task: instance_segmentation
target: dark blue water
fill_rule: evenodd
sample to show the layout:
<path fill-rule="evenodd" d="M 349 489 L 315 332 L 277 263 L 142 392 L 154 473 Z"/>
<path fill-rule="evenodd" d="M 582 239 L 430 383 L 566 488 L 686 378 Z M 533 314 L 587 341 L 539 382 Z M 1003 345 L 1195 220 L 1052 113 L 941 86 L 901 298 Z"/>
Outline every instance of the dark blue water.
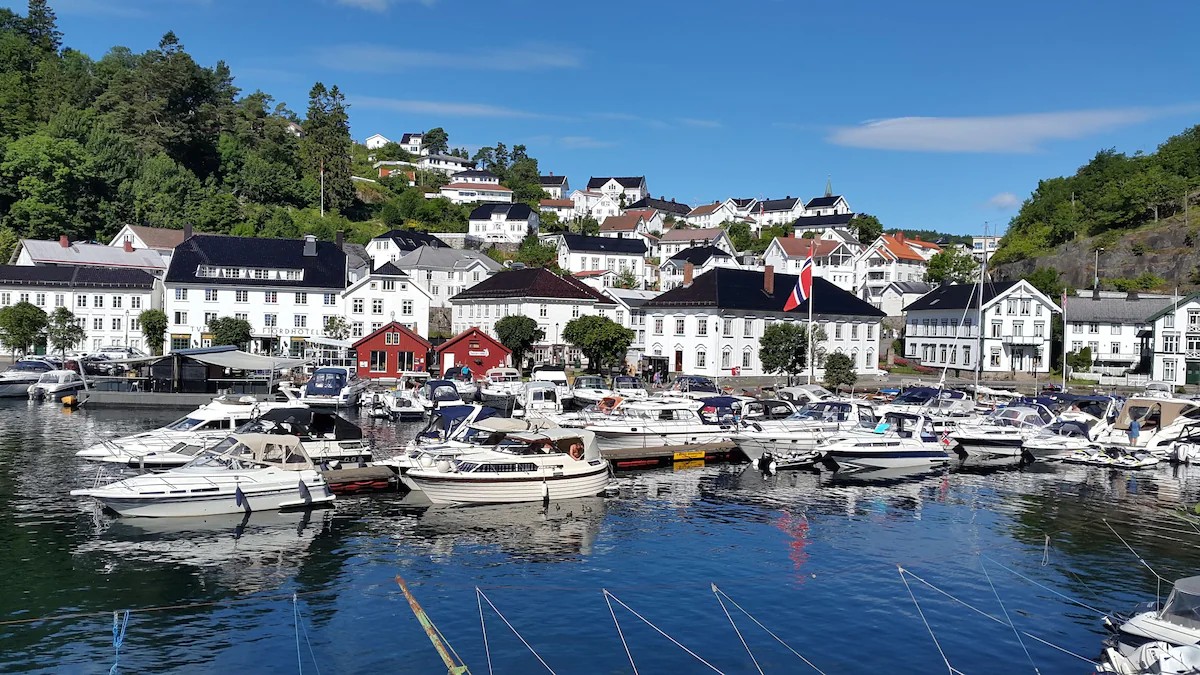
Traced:
<path fill-rule="evenodd" d="M 1155 580 L 1102 522 L 1107 520 L 1164 577 L 1196 574 L 1200 533 L 1172 513 L 1198 500 L 1197 474 L 1167 469 L 1133 475 L 1083 468 L 1044 466 L 1021 472 L 933 474 L 908 480 L 844 483 L 800 472 L 765 478 L 738 465 L 621 474 L 611 497 L 552 505 L 446 509 L 413 506 L 394 495 L 339 499 L 336 509 L 310 514 L 254 514 L 251 518 L 197 522 L 117 520 L 66 494 L 93 476 L 72 454 L 101 436 L 157 426 L 173 413 L 63 412 L 54 406 L 0 403 L 0 621 L 0 638 L 0 671 L 104 673 L 113 665 L 112 610 L 133 609 L 120 657 L 121 672 L 299 672 L 293 592 L 309 639 L 299 637 L 303 671 L 327 673 L 446 672 L 393 580 L 400 574 L 473 673 L 488 673 L 475 588 L 479 587 L 557 673 L 632 673 L 602 588 L 726 674 L 757 672 L 711 589 L 712 583 L 818 667 L 829 673 L 938 672 L 946 668 L 897 571 L 897 564 L 997 618 L 1006 611 L 1019 628 L 1087 658 L 1098 655 L 1103 634 L 1098 615 L 987 562 L 995 594 L 981 567 L 982 554 L 1056 591 L 1101 610 L 1120 609 L 1155 596 Z M 911 588 L 951 665 L 969 674 L 1034 671 L 1012 631 L 910 579 Z M 713 672 L 614 601 L 613 611 L 641 673 Z M 495 673 L 541 673 L 543 667 L 487 604 L 483 604 Z M 804 663 L 725 601 L 764 672 L 806 672 Z M 1030 657 L 1043 673 L 1090 672 L 1087 662 L 1026 638 Z M 366 420 L 367 430 L 386 444 L 407 430 Z"/>

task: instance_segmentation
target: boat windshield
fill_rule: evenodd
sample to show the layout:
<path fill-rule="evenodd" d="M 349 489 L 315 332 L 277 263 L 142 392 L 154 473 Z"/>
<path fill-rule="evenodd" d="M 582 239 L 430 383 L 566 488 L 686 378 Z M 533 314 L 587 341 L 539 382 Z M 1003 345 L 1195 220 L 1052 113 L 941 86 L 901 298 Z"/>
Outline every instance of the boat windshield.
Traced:
<path fill-rule="evenodd" d="M 334 371 L 319 371 L 312 376 L 309 385 L 309 390 L 315 392 L 340 392 L 345 385 L 347 380 L 345 373 Z"/>
<path fill-rule="evenodd" d="M 1200 629 L 1200 578 L 1193 577 L 1188 579 L 1180 580 L 1176 585 L 1163 608 L 1160 616 L 1162 620 L 1194 630 Z"/>
<path fill-rule="evenodd" d="M 846 421 L 851 411 L 851 404 L 842 402 L 822 402 L 805 406 L 799 414 L 803 420 L 804 419 L 823 421 L 835 421 L 839 422 Z"/>
<path fill-rule="evenodd" d="M 51 370 L 52 366 L 48 363 L 40 361 L 20 361 L 8 368 L 7 370 L 21 372 L 45 372 Z"/>
<path fill-rule="evenodd" d="M 41 375 L 38 380 L 38 384 L 55 384 L 59 382 L 59 373 L 48 372 Z"/>
<path fill-rule="evenodd" d="M 574 387 L 578 389 L 601 389 L 605 388 L 605 383 L 603 378 L 596 376 L 582 376 L 575 378 Z"/>
<path fill-rule="evenodd" d="M 165 426 L 164 429 L 171 431 L 188 431 L 195 430 L 206 422 L 206 420 L 185 416 Z"/>
<path fill-rule="evenodd" d="M 448 385 L 442 385 L 434 388 L 431 398 L 431 400 L 440 402 L 447 401 L 456 401 L 460 400 L 460 396 L 456 387 Z"/>
<path fill-rule="evenodd" d="M 631 376 L 617 376 L 614 381 L 614 388 L 619 389 L 644 389 L 644 385 L 639 378 Z"/>
<path fill-rule="evenodd" d="M 718 392 L 716 385 L 711 379 L 701 376 L 682 376 L 677 379 L 675 388 L 679 391 L 710 392 Z"/>

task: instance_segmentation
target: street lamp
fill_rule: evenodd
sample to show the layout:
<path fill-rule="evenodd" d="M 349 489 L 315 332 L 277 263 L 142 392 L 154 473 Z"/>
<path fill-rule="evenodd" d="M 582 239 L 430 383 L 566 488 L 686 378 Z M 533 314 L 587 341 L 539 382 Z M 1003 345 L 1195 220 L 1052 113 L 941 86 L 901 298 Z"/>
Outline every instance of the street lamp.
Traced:
<path fill-rule="evenodd" d="M 125 334 L 124 341 L 124 345 L 128 354 L 129 342 L 128 334 L 129 330 L 129 311 L 127 308 L 124 312 L 125 317 L 124 322 L 124 330 Z"/>
<path fill-rule="evenodd" d="M 1106 249 L 1099 247 L 1095 251 L 1094 278 L 1094 283 L 1093 290 L 1098 290 L 1099 286 L 1099 270 L 1098 266 L 1099 254 Z"/>

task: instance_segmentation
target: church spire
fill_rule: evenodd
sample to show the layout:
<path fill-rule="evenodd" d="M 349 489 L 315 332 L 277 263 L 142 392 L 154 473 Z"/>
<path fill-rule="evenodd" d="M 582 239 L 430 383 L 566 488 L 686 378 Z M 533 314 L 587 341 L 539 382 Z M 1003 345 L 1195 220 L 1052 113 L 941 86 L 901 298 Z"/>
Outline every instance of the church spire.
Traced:
<path fill-rule="evenodd" d="M 827 176 L 827 182 L 825 190 L 825 197 L 831 197 L 832 195 L 831 176 Z"/>

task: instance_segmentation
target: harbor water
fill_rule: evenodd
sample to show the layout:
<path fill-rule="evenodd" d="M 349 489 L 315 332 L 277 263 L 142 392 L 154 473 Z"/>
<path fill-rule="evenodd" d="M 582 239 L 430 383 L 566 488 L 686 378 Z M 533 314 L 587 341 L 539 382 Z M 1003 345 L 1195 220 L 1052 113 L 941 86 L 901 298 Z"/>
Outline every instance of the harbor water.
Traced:
<path fill-rule="evenodd" d="M 1110 524 L 1157 573 L 1170 580 L 1200 571 L 1200 531 L 1175 513 L 1200 501 L 1200 470 L 1178 467 L 1125 474 L 1089 467 L 1040 464 L 1021 470 L 982 468 L 847 481 L 798 471 L 767 477 L 742 464 L 620 473 L 608 496 L 562 503 L 458 508 L 420 506 L 393 494 L 339 498 L 335 508 L 309 513 L 255 513 L 244 519 L 175 520 L 117 519 L 67 492 L 95 481 L 95 470 L 73 457 L 77 449 L 104 438 L 159 426 L 179 411 L 62 410 L 54 405 L 0 402 L 0 672 L 107 673 L 114 662 L 113 611 L 132 609 L 119 656 L 119 673 L 446 672 L 394 580 L 401 575 L 471 672 L 545 672 L 538 655 L 557 673 L 631 673 L 630 654 L 640 673 L 736 673 L 812 671 L 765 627 L 826 673 L 946 672 L 946 664 L 969 673 L 1088 673 L 1102 646 L 1101 613 L 1152 600 L 1160 589 L 1154 576 L 1109 528 Z M 407 440 L 416 429 L 363 418 L 364 431 L 384 446 Z M 696 653 L 707 665 L 677 646 L 664 633 Z"/>

